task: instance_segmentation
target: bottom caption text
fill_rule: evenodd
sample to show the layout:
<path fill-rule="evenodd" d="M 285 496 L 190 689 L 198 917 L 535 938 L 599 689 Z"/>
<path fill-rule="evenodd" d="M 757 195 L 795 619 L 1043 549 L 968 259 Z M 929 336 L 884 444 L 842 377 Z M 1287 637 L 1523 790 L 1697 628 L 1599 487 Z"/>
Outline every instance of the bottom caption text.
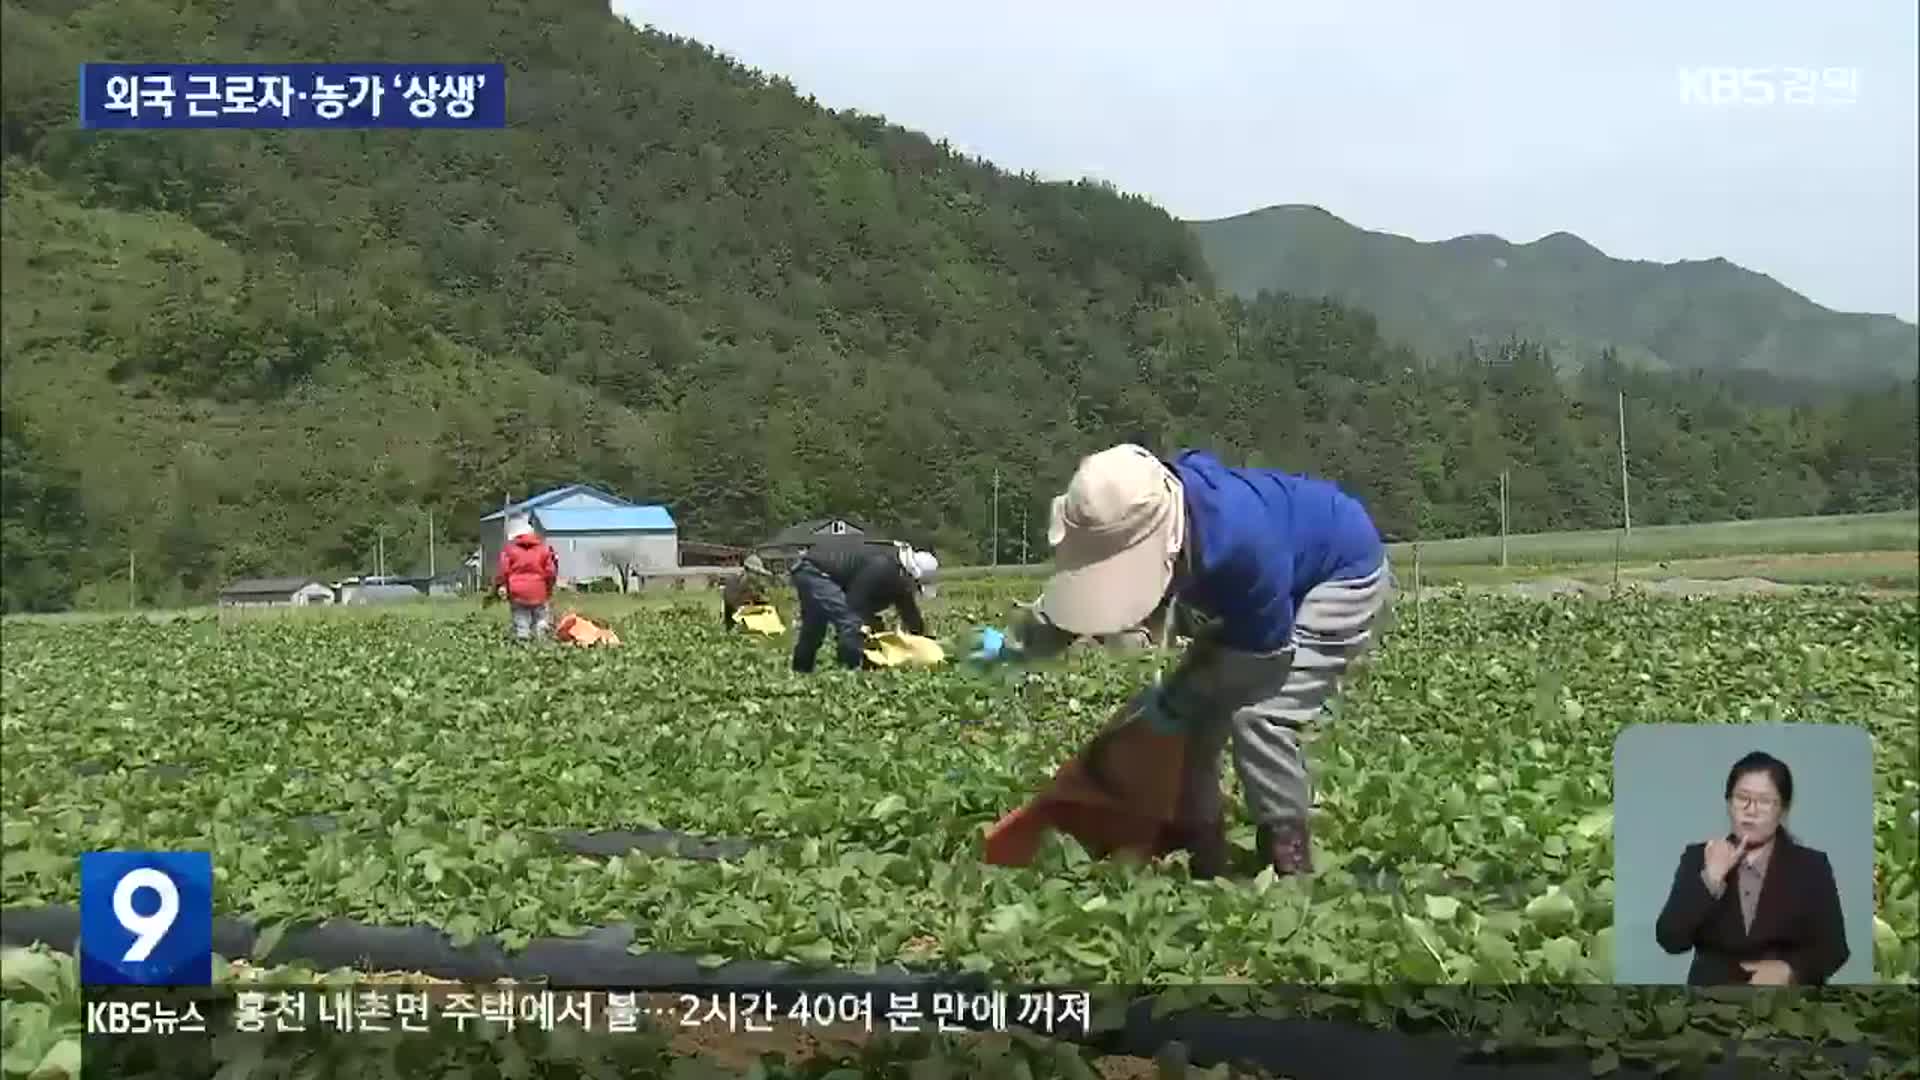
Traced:
<path fill-rule="evenodd" d="M 695 1028 L 729 1032 L 770 1032 L 780 1025 L 895 1033 L 1006 1031 L 1011 1026 L 1068 1037 L 1086 1033 L 1090 1018 L 1090 993 L 1070 990 L 888 992 L 867 990 L 679 992 L 376 986 L 348 988 L 280 988 L 227 991 L 152 990 L 142 993 L 123 992 L 86 1001 L 86 1034 L 93 1036 L 156 1036 L 243 1033 L 424 1033 L 437 1030 L 469 1031 L 572 1028 L 602 1034 Z"/>

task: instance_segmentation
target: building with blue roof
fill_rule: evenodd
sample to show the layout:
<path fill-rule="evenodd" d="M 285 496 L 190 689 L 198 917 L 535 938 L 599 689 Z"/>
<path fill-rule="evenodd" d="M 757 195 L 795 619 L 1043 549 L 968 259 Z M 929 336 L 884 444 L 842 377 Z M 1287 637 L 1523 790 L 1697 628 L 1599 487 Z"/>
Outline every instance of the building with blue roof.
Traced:
<path fill-rule="evenodd" d="M 665 506 L 638 505 L 589 485 L 577 484 L 549 490 L 508 505 L 481 518 L 482 573 L 490 582 L 510 523 L 523 518 L 529 521 L 557 553 L 562 584 L 577 584 L 594 580 L 614 580 L 632 587 L 645 575 L 679 569 L 678 527 Z"/>
<path fill-rule="evenodd" d="M 545 491 L 518 502 L 504 504 L 501 509 L 481 518 L 482 523 L 503 521 L 508 518 L 525 515 L 532 510 L 543 507 L 558 509 L 631 506 L 626 500 L 586 484 L 572 484 Z"/>

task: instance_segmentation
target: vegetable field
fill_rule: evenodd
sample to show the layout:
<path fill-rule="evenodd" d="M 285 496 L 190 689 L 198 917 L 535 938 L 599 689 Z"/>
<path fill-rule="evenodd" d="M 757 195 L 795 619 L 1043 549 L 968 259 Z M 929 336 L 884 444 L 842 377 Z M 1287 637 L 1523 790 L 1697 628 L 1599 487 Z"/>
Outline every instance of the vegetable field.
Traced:
<path fill-rule="evenodd" d="M 1055 842 L 1033 869 L 988 869 L 976 857 L 982 828 L 1027 798 L 1152 669 L 1153 658 L 1087 653 L 1024 677 L 965 670 L 789 675 L 786 643 L 723 636 L 713 601 L 629 609 L 611 621 L 627 645 L 614 650 L 513 649 L 495 613 L 288 616 L 265 619 L 8 623 L 4 653 L 4 889 L 8 908 L 77 900 L 77 852 L 113 848 L 211 849 L 216 867 L 215 911 L 271 926 L 345 916 L 380 925 L 432 924 L 462 941 L 495 934 L 508 946 L 612 923 L 635 923 L 638 949 L 849 968 L 894 964 L 1041 983 L 1592 983 L 1609 979 L 1611 746 L 1622 726 L 1638 722 L 1820 722 L 1867 726 L 1876 737 L 1878 911 L 1875 957 L 1882 979 L 1920 980 L 1920 915 L 1915 834 L 1920 618 L 1914 603 L 1834 594 L 1684 601 L 1629 598 L 1545 601 L 1487 596 L 1403 599 L 1387 638 L 1314 743 L 1318 875 L 1310 882 L 1190 882 L 1179 864 L 1143 867 L 1089 861 L 1071 842 Z M 583 855 L 556 842 L 556 830 L 664 830 L 744 844 L 727 859 Z M 947 588 L 929 613 L 942 634 L 1005 617 L 1008 585 L 972 581 Z M 1250 864 L 1251 826 L 1236 818 L 1232 836 Z"/>

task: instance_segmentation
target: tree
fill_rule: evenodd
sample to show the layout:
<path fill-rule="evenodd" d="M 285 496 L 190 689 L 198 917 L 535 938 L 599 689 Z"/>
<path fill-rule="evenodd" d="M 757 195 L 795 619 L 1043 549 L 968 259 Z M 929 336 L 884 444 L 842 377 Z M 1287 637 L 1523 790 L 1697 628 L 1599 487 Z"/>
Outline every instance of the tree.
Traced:
<path fill-rule="evenodd" d="M 50 460 L 28 433 L 15 427 L 10 418 L 0 418 L 0 609 L 8 612 L 61 610 L 71 603 L 76 583 L 74 571 L 86 541 L 86 520 L 80 505 L 75 474 Z"/>
<path fill-rule="evenodd" d="M 601 550 L 602 563 L 613 571 L 623 593 L 637 591 L 644 572 L 647 567 L 647 561 L 637 545 L 628 544 Z"/>

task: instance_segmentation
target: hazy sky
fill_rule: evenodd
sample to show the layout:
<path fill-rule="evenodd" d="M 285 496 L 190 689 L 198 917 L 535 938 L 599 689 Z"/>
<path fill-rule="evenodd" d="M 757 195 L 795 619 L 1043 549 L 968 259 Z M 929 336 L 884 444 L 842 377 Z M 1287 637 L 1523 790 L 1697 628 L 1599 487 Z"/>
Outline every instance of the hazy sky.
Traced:
<path fill-rule="evenodd" d="M 1148 197 L 1183 219 L 1217 218 L 1279 203 L 1315 203 L 1361 227 L 1433 240 L 1490 232 L 1518 242 L 1569 230 L 1616 257 L 1662 261 L 1719 256 L 1770 275 L 1830 308 L 1916 316 L 1920 187 L 1916 186 L 1919 7 L 1910 0 L 1318 0 L 1046 0 L 921 3 L 888 0 L 614 0 L 615 10 L 641 24 L 697 39 L 755 68 L 784 75 L 827 106 L 878 113 L 1004 166 L 1052 178 L 1097 177 Z M 1681 68 L 1773 68 L 1774 103 L 1716 107 L 1683 99 Z M 1789 69 L 1850 69 L 1859 76 L 1852 102 L 1788 103 Z"/>

